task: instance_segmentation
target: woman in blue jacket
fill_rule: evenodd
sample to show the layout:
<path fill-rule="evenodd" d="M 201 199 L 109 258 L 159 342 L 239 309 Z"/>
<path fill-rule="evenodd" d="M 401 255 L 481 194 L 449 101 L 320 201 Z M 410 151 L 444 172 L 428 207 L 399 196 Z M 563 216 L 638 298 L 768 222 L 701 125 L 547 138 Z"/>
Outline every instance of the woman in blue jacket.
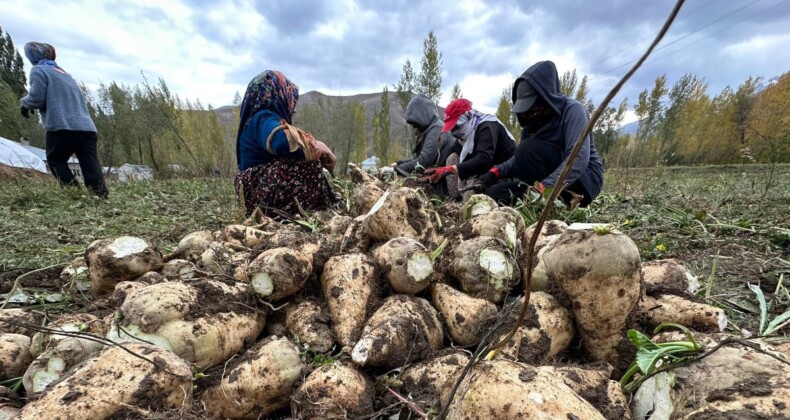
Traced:
<path fill-rule="evenodd" d="M 564 169 L 569 155 L 589 119 L 584 105 L 560 92 L 559 78 L 555 64 L 550 61 L 541 61 L 529 67 L 515 82 L 512 93 L 513 105 L 512 111 L 517 117 L 522 129 L 521 141 L 511 159 L 490 169 L 480 180 L 485 188 L 485 193 L 501 203 L 510 204 L 525 193 L 530 186 L 541 192 L 548 187 L 557 187 L 556 180 Z M 573 199 L 571 192 L 582 196 L 579 205 L 583 207 L 589 205 L 600 192 L 603 185 L 603 167 L 591 134 L 585 138 L 583 146 L 565 181 L 563 192 L 560 197 L 569 205 Z"/>
<path fill-rule="evenodd" d="M 237 159 L 240 172 L 235 178 L 235 187 L 238 198 L 243 199 L 248 215 L 258 208 L 265 214 L 275 215 L 279 212 L 297 214 L 299 209 L 310 210 L 331 205 L 336 199 L 324 174 L 324 168 L 331 172 L 334 168 L 336 158 L 329 148 L 309 134 L 290 125 L 298 98 L 298 87 L 278 71 L 268 70 L 256 76 L 248 85 L 241 107 L 239 128 L 237 138 Z"/>

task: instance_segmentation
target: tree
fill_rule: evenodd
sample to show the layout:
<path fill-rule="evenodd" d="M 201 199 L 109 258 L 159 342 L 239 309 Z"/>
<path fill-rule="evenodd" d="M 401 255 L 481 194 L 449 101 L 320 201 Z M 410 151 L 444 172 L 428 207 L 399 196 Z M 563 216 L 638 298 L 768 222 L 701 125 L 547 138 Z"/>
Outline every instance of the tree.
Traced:
<path fill-rule="evenodd" d="M 589 93 L 588 78 L 586 75 L 583 78 L 576 91 L 574 98 L 584 106 L 589 114 L 593 113 L 595 109 L 595 106 L 591 99 L 588 98 Z"/>
<path fill-rule="evenodd" d="M 594 111 L 595 107 L 592 101 L 588 98 L 589 92 L 588 79 L 586 75 L 582 77 L 581 83 L 579 83 L 576 68 L 571 71 L 567 71 L 560 77 L 560 93 L 566 96 L 573 98 L 582 104 L 590 115 Z"/>
<path fill-rule="evenodd" d="M 691 100 L 697 100 L 707 95 L 707 84 L 702 80 L 690 74 L 684 74 L 673 86 L 667 94 L 668 98 L 668 104 L 664 110 L 663 115 L 659 118 L 660 126 L 657 130 L 661 143 L 661 150 L 659 158 L 666 164 L 676 164 L 681 162 L 682 158 L 678 153 L 679 139 L 677 135 L 678 128 L 681 122 L 687 103 Z"/>
<path fill-rule="evenodd" d="M 660 122 L 663 116 L 664 108 L 662 101 L 667 91 L 666 86 L 666 75 L 656 77 L 653 89 L 650 92 L 646 89 L 641 92 L 637 103 L 634 108 L 636 114 L 640 121 L 638 131 L 636 137 L 638 140 L 645 141 L 650 137 L 657 134 Z"/>
<path fill-rule="evenodd" d="M 763 80 L 760 78 L 749 77 L 745 82 L 738 87 L 733 96 L 733 110 L 732 121 L 735 126 L 738 139 L 742 145 L 746 145 L 746 137 L 747 127 L 756 98 L 756 93 L 757 85 Z"/>
<path fill-rule="evenodd" d="M 393 157 L 394 153 L 391 147 L 390 122 L 390 116 L 388 88 L 385 86 L 382 91 L 381 97 L 380 108 L 373 119 L 374 148 L 375 154 L 380 160 L 381 164 L 388 164 Z"/>
<path fill-rule="evenodd" d="M 620 127 L 622 123 L 627 106 L 627 98 L 625 98 L 616 109 L 608 106 L 594 126 L 593 135 L 597 149 L 602 156 L 607 156 L 611 148 L 618 140 Z"/>
<path fill-rule="evenodd" d="M 417 81 L 409 59 L 407 59 L 403 66 L 401 77 L 398 82 L 394 86 L 399 102 L 404 113 L 406 110 L 408 105 L 412 98 L 413 93 L 416 89 L 415 85 Z M 405 142 L 407 150 L 411 150 L 416 139 L 414 133 L 410 132 L 407 126 L 405 136 Z"/>
<path fill-rule="evenodd" d="M 463 95 L 461 91 L 460 86 L 457 82 L 453 87 L 451 93 L 451 101 L 454 100 L 459 99 L 463 97 Z"/>
<path fill-rule="evenodd" d="M 560 93 L 567 96 L 572 97 L 576 89 L 578 81 L 577 72 L 575 68 L 571 71 L 565 71 L 560 79 Z"/>
<path fill-rule="evenodd" d="M 242 101 L 242 98 L 238 90 L 237 90 L 234 95 L 232 105 L 235 106 L 240 106 Z"/>
<path fill-rule="evenodd" d="M 496 113 L 496 117 L 502 122 L 514 137 L 514 138 L 518 144 L 521 138 L 521 127 L 517 120 L 516 116 L 511 111 L 512 107 L 511 102 L 511 91 L 510 87 L 506 87 L 501 94 L 498 106 Z"/>
<path fill-rule="evenodd" d="M 11 139 L 19 139 L 21 132 L 21 116 L 19 112 L 19 108 L 18 99 L 13 91 L 4 80 L 0 80 L 0 136 Z M 36 118 L 35 115 L 30 118 Z"/>
<path fill-rule="evenodd" d="M 416 78 L 409 59 L 407 59 L 403 66 L 401 76 L 397 84 L 393 86 L 402 109 L 405 113 L 408 104 L 412 98 L 415 88 Z"/>
<path fill-rule="evenodd" d="M 790 161 L 790 115 L 788 111 L 790 107 L 790 71 L 780 76 L 777 83 L 763 90 L 755 101 L 751 117 L 748 123 L 748 130 L 752 138 L 749 143 L 754 154 L 759 162 L 777 163 Z"/>
<path fill-rule="evenodd" d="M 360 103 L 354 103 L 352 109 L 352 121 L 353 119 L 352 130 L 353 150 L 352 161 L 358 164 L 366 159 L 367 147 L 366 120 L 364 109 Z"/>
<path fill-rule="evenodd" d="M 437 104 L 442 96 L 441 90 L 442 80 L 442 54 L 438 49 L 438 43 L 434 32 L 430 31 L 423 43 L 423 56 L 421 60 L 421 71 L 417 79 L 417 92 L 425 95 Z"/>
<path fill-rule="evenodd" d="M 26 87 L 27 80 L 24 70 L 24 64 L 21 56 L 15 47 L 10 35 L 6 32 L 5 34 L 0 26 L 0 77 L 8 86 L 18 99 L 26 95 L 27 92 Z"/>

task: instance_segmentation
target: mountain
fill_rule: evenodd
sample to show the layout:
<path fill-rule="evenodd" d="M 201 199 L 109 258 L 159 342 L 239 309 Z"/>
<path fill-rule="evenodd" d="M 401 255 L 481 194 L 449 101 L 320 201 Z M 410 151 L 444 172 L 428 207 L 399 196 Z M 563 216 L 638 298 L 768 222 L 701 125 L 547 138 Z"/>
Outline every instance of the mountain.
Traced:
<path fill-rule="evenodd" d="M 368 136 L 372 137 L 372 120 L 375 113 L 379 112 L 382 92 L 369 93 L 346 96 L 338 96 L 326 95 L 317 91 L 310 91 L 300 96 L 296 109 L 297 114 L 305 107 L 311 104 L 321 101 L 328 104 L 355 102 L 361 104 L 365 112 Z M 401 106 L 396 93 L 391 91 L 388 95 L 389 110 L 390 116 L 390 131 L 392 138 L 396 138 L 407 132 L 408 126 L 405 120 L 405 114 Z"/>
<path fill-rule="evenodd" d="M 355 102 L 361 104 L 366 116 L 366 130 L 368 137 L 368 143 L 372 149 L 372 121 L 375 113 L 379 112 L 382 92 L 360 94 L 347 96 L 339 96 L 327 95 L 317 91 L 310 91 L 300 95 L 297 104 L 295 118 L 298 124 L 299 114 L 308 105 L 317 103 L 332 104 Z M 397 140 L 405 138 L 408 128 L 403 110 L 395 91 L 390 91 L 388 96 L 390 119 L 390 133 L 392 139 Z M 238 129 L 233 110 L 238 110 L 238 106 L 227 105 L 214 109 L 218 121 L 223 128 L 225 136 L 229 143 L 235 144 L 236 131 Z M 444 108 L 439 107 L 440 117 L 444 112 Z"/>
<path fill-rule="evenodd" d="M 624 125 L 620 128 L 619 133 L 621 135 L 629 135 L 633 136 L 637 133 L 639 126 L 639 121 L 635 121 Z"/>
<path fill-rule="evenodd" d="M 761 92 L 767 88 L 776 84 L 779 80 L 779 76 L 775 76 L 771 78 L 763 81 L 757 85 L 755 90 L 756 94 Z"/>

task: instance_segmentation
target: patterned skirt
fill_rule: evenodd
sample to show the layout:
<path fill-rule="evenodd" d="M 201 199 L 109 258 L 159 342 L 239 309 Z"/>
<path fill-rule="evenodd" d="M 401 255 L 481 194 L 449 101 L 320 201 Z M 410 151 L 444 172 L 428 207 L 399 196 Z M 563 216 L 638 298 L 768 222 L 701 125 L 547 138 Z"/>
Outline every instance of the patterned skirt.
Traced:
<path fill-rule="evenodd" d="M 243 199 L 248 217 L 258 206 L 263 213 L 271 217 L 277 216 L 277 210 L 293 215 L 299 214 L 299 207 L 306 211 L 331 206 L 337 199 L 323 173 L 323 169 L 319 161 L 310 161 L 281 158 L 268 163 L 249 168 L 237 174 L 234 184 L 237 197 Z"/>

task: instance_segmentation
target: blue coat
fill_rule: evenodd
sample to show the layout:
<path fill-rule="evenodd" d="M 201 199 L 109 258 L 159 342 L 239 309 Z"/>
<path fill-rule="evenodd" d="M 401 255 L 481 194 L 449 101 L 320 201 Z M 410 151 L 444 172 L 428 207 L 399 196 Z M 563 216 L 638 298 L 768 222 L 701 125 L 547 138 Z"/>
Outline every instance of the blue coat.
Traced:
<path fill-rule="evenodd" d="M 263 110 L 255 114 L 244 129 L 238 141 L 238 164 L 240 171 L 271 162 L 274 158 L 281 157 L 300 159 L 304 159 L 304 153 L 300 150 L 291 153 L 285 133 L 281 130 L 275 133 L 272 139 L 271 146 L 274 154 L 268 153 L 266 145 L 269 134 L 280 125 L 280 116 L 268 110 Z"/>

